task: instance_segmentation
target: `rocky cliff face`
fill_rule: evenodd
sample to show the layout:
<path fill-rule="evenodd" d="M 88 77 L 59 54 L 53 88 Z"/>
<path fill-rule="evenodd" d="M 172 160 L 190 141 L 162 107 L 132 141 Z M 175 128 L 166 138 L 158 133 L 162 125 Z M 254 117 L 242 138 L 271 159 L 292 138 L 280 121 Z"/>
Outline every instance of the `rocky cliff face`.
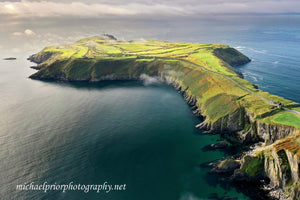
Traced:
<path fill-rule="evenodd" d="M 196 126 L 197 128 L 206 130 L 210 132 L 219 133 L 232 133 L 240 131 L 244 129 L 245 125 L 245 121 L 247 121 L 247 119 L 245 119 L 245 110 L 241 107 L 240 107 L 230 114 L 223 117 L 214 122 L 210 122 L 209 120 L 206 120 Z"/>
<path fill-rule="evenodd" d="M 51 52 L 46 52 L 42 54 L 37 54 L 31 55 L 28 59 L 28 60 L 37 64 L 43 63 L 45 61 L 52 57 L 55 53 Z"/>
<path fill-rule="evenodd" d="M 287 150 L 281 150 L 276 152 L 274 148 L 270 148 L 272 149 L 265 151 L 265 160 L 264 169 L 266 174 L 270 179 L 270 185 L 269 183 L 270 188 L 275 189 L 281 188 L 285 195 L 279 195 L 279 199 L 299 199 L 300 195 L 299 191 L 300 192 L 298 184 L 299 176 L 299 167 L 298 169 L 299 161 L 299 157 L 291 152 Z"/>
<path fill-rule="evenodd" d="M 290 200 L 299 199 L 300 197 L 299 177 L 300 177 L 299 167 L 300 161 L 299 154 L 297 153 L 295 140 L 299 138 L 299 135 L 294 137 L 289 137 L 285 139 L 279 141 L 274 144 L 263 147 L 257 148 L 252 155 L 248 155 L 244 156 L 241 160 L 241 167 L 234 171 L 233 179 L 237 181 L 259 181 L 266 178 L 270 181 L 264 185 L 265 190 L 269 191 L 270 196 L 277 199 L 284 200 Z"/>
<path fill-rule="evenodd" d="M 264 167 L 266 175 L 270 178 L 270 185 L 272 188 L 276 188 L 280 187 L 284 188 L 291 179 L 291 170 L 290 166 L 289 161 L 287 158 L 286 151 L 283 150 L 279 152 L 277 152 L 273 149 L 271 149 L 270 152 L 264 152 L 266 153 L 265 158 Z"/>
<path fill-rule="evenodd" d="M 242 164 L 240 168 L 235 170 L 233 176 L 232 176 L 234 180 L 243 181 L 258 181 L 267 177 L 270 181 L 268 188 L 271 191 L 269 196 L 280 199 L 288 199 L 292 200 L 300 198 L 300 193 L 299 180 L 300 174 L 299 170 L 300 158 L 296 155 L 286 149 L 276 150 L 273 143 L 297 132 L 297 128 L 284 125 L 278 125 L 262 123 L 256 120 L 253 113 L 248 112 L 245 108 L 240 107 L 230 114 L 223 117 L 214 122 L 208 120 L 201 110 L 201 106 L 199 103 L 198 97 L 190 95 L 189 88 L 182 85 L 172 77 L 164 78 L 164 80 L 171 85 L 182 94 L 185 100 L 191 107 L 195 115 L 205 120 L 196 126 L 197 128 L 204 129 L 211 132 L 221 133 L 225 134 L 235 132 L 238 134 L 240 140 L 245 143 L 253 143 L 261 141 L 270 147 L 254 156 L 244 156 L 241 161 Z"/>
<path fill-rule="evenodd" d="M 229 133 L 237 133 L 239 138 L 242 142 L 247 144 L 256 142 L 261 141 L 268 145 L 273 143 L 278 140 L 287 137 L 298 130 L 294 127 L 285 125 L 281 125 L 277 124 L 276 125 L 263 123 L 260 122 L 254 118 L 254 114 L 249 112 L 245 107 L 239 107 L 226 116 L 220 118 L 213 122 L 208 119 L 201 110 L 201 105 L 198 97 L 190 95 L 189 88 L 182 85 L 180 83 L 176 78 L 172 77 L 161 77 L 167 84 L 171 85 L 183 95 L 185 100 L 191 107 L 195 115 L 203 119 L 203 122 L 197 125 L 196 124 L 196 128 L 202 129 L 208 131 L 208 132 L 224 134 Z"/>
<path fill-rule="evenodd" d="M 257 125 L 257 132 L 258 136 L 264 140 L 267 144 L 271 144 L 278 140 L 286 137 L 291 134 L 296 132 L 298 130 L 294 127 L 283 125 L 275 125 L 262 123 L 258 122 Z"/>
<path fill-rule="evenodd" d="M 232 48 L 228 49 L 225 51 L 222 49 L 218 49 L 218 48 L 214 50 L 214 54 L 221 59 L 227 63 L 232 66 L 237 66 L 245 64 L 251 61 L 248 57 L 245 57 L 239 53 L 236 49 Z"/>

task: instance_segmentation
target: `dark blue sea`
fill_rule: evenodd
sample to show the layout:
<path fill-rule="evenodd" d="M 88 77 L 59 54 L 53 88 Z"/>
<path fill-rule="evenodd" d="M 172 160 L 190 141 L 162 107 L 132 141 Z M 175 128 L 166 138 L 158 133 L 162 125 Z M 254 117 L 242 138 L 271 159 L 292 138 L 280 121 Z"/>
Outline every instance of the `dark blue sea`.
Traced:
<path fill-rule="evenodd" d="M 219 135 L 206 135 L 193 127 L 202 121 L 195 117 L 181 95 L 171 87 L 159 84 L 146 85 L 141 82 L 72 83 L 48 82 L 28 79 L 29 75 L 35 72 L 26 58 L 31 54 L 40 51 L 43 46 L 29 47 L 22 45 L 15 61 L 0 61 L 0 200 L 18 199 L 77 200 L 87 199 L 116 200 L 188 200 L 221 199 L 225 197 L 235 197 L 239 199 L 256 199 L 250 193 L 225 182 L 218 181 L 218 177 L 210 174 L 206 164 L 230 155 L 232 153 L 219 150 L 206 151 L 204 147 L 222 140 Z M 247 65 L 236 67 L 246 79 L 258 85 L 260 89 L 276 94 L 300 103 L 300 30 L 299 26 L 300 16 L 254 16 L 238 19 L 234 16 L 214 20 L 184 19 L 161 20 L 157 19 L 136 21 L 132 20 L 116 20 L 106 24 L 95 21 L 83 22 L 87 28 L 79 30 L 75 23 L 65 29 L 63 24 L 50 24 L 46 31 L 61 32 L 66 35 L 66 32 L 90 30 L 85 35 L 108 32 L 122 39 L 156 39 L 177 42 L 221 43 L 237 48 L 253 61 Z M 126 184 L 126 190 L 105 192 L 85 191 L 16 191 L 17 184 L 42 184 L 46 182 L 50 184 L 105 184 Z M 42 32 L 46 27 L 35 25 L 36 31 Z"/>

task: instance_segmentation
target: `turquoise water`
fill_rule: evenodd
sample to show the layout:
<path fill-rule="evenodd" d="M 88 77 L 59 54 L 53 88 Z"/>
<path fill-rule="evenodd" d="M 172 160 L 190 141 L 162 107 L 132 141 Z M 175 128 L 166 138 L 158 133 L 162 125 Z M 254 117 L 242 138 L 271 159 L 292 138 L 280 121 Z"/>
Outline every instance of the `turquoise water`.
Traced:
<path fill-rule="evenodd" d="M 247 199 L 243 194 L 236 192 L 234 188 L 222 188 L 214 179 L 207 176 L 208 168 L 200 168 L 201 164 L 223 157 L 224 153 L 220 151 L 202 151 L 203 146 L 218 142 L 219 136 L 203 135 L 193 127 L 200 122 L 192 113 L 180 94 L 169 86 L 159 85 L 146 86 L 138 82 L 129 82 L 90 84 L 81 83 L 75 84 L 43 82 L 30 80 L 26 77 L 34 71 L 28 68 L 29 63 L 20 59 L 16 61 L 1 61 L 1 124 L 0 148 L 1 168 L 1 199 L 150 199 L 205 199 L 216 193 L 220 196 L 235 196 Z M 41 192 L 16 191 L 16 185 L 28 183 L 42 184 L 46 181 L 50 184 L 67 184 L 71 182 L 83 184 L 101 184 L 105 182 L 112 184 L 126 184 L 126 191 L 113 191 L 109 193 L 92 191 L 88 193 L 70 191 L 65 193 L 54 191 L 45 193 Z"/>
<path fill-rule="evenodd" d="M 73 199 L 134 200 L 147 199 L 194 200 L 231 196 L 240 199 L 251 199 L 244 194 L 228 184 L 220 184 L 215 176 L 207 174 L 208 170 L 203 164 L 228 156 L 224 151 L 204 151 L 202 148 L 221 139 L 216 135 L 201 135 L 201 131 L 195 130 L 194 126 L 201 122 L 193 114 L 181 96 L 173 88 L 163 85 L 152 85 L 146 86 L 138 82 L 127 82 L 91 84 L 81 83 L 74 84 L 36 81 L 26 78 L 34 72 L 25 58 L 31 54 L 24 49 L 16 61 L 0 61 L 0 199 Z M 143 37 L 153 39 L 207 43 L 225 43 L 237 48 L 251 58 L 252 62 L 237 69 L 244 74 L 246 79 L 256 84 L 262 89 L 295 101 L 300 102 L 300 56 L 300 29 L 295 26 L 299 21 L 298 16 L 288 18 L 279 16 L 265 20 L 246 19 L 241 22 L 234 22 L 235 19 L 215 21 L 211 23 L 202 22 L 197 19 L 166 21 L 128 22 L 116 27 L 128 35 L 127 39 Z M 70 184 L 102 184 L 106 181 L 110 184 L 126 184 L 126 191 L 96 192 L 91 191 L 87 193 L 70 191 L 65 193 L 55 191 L 45 192 L 16 191 L 16 185 L 28 183 L 43 184 L 45 181 L 50 184 Z M 106 28 L 106 32 L 121 36 L 120 30 Z M 86 26 L 95 26 L 87 22 Z"/>

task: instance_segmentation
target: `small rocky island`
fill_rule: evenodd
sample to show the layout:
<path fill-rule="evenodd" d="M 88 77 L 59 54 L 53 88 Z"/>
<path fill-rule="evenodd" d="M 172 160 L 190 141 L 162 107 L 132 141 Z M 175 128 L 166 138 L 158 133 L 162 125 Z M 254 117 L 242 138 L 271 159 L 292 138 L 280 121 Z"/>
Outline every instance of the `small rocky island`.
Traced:
<path fill-rule="evenodd" d="M 235 49 L 226 45 L 218 44 L 175 43 L 153 40 L 125 41 L 119 41 L 111 35 L 105 35 L 82 39 L 75 43 L 47 47 L 37 54 L 30 56 L 29 60 L 38 64 L 36 73 L 29 77 L 33 79 L 69 81 L 85 81 L 89 82 L 121 80 L 139 80 L 145 75 L 156 78 L 165 83 L 171 85 L 183 95 L 186 101 L 191 107 L 195 115 L 202 118 L 203 122 L 196 127 L 215 134 L 229 135 L 236 138 L 239 143 L 246 146 L 255 144 L 255 148 L 238 158 L 223 160 L 214 165 L 212 172 L 227 173 L 232 180 L 247 182 L 260 181 L 265 179 L 269 180 L 264 185 L 265 189 L 270 191 L 270 195 L 282 199 L 300 199 L 299 169 L 300 157 L 300 106 L 296 103 L 278 96 L 273 95 L 258 89 L 255 85 L 243 79 L 234 67 L 250 62 L 250 59 Z M 211 146 L 215 148 L 224 148 L 228 145 L 223 142 Z M 279 103 L 284 105 L 283 109 L 278 107 Z"/>
<path fill-rule="evenodd" d="M 12 57 L 8 57 L 6 58 L 2 59 L 4 60 L 16 60 L 18 58 Z"/>

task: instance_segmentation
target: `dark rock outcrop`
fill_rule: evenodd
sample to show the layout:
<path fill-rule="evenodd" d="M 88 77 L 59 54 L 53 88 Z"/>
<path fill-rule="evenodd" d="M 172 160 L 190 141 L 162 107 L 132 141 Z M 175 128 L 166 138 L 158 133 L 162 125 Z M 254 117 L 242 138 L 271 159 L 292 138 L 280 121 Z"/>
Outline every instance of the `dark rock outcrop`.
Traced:
<path fill-rule="evenodd" d="M 238 169 L 241 165 L 239 161 L 237 160 L 230 159 L 226 159 L 221 161 L 216 164 L 215 165 L 211 171 L 211 172 L 218 173 L 231 173 L 231 175 L 234 171 L 234 170 Z"/>
<path fill-rule="evenodd" d="M 221 141 L 221 142 L 215 144 L 211 144 L 210 147 L 210 148 L 215 149 L 223 149 L 227 147 L 228 147 L 228 143 L 225 141 Z"/>
<path fill-rule="evenodd" d="M 266 176 L 265 172 L 264 171 L 264 157 L 259 156 L 257 157 L 247 155 L 243 157 L 243 158 L 241 161 L 241 166 L 240 168 L 235 170 L 233 176 L 232 175 L 232 180 L 237 181 L 242 181 L 253 182 L 258 181 L 265 178 Z"/>
<path fill-rule="evenodd" d="M 9 58 L 5 58 L 2 60 L 16 60 L 18 58 L 12 57 L 7 57 Z"/>
<path fill-rule="evenodd" d="M 222 49 L 224 48 L 218 48 L 214 50 L 215 57 L 216 56 L 221 59 L 225 62 L 234 67 L 237 66 L 249 63 L 250 61 L 251 63 L 251 59 L 250 59 L 244 55 L 239 53 L 236 49 L 232 48 Z"/>
<path fill-rule="evenodd" d="M 39 66 L 31 66 L 30 68 L 37 70 L 41 69 L 41 67 Z"/>
<path fill-rule="evenodd" d="M 28 58 L 26 59 L 37 64 L 40 64 L 47 60 L 52 56 L 56 54 L 60 54 L 59 53 L 51 52 L 45 52 L 42 54 L 34 54 L 32 55 Z M 41 67 L 42 69 L 42 66 L 38 66 Z"/>

